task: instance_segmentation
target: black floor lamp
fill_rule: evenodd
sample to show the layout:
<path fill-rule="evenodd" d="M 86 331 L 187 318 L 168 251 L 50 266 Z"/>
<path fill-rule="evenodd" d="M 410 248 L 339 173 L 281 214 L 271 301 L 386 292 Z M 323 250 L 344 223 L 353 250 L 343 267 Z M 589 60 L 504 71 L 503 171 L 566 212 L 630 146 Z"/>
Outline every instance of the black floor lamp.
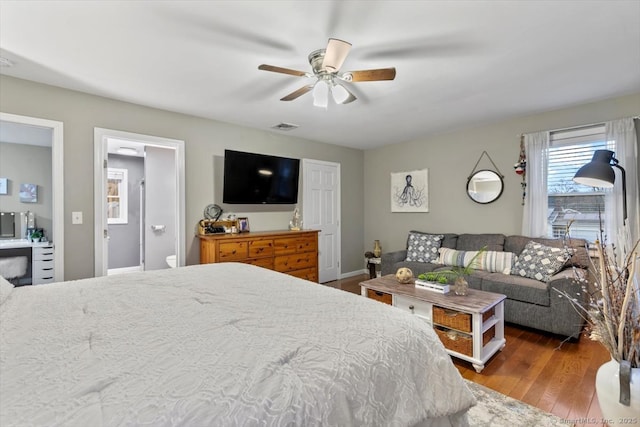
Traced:
<path fill-rule="evenodd" d="M 627 216 L 626 172 L 624 168 L 619 165 L 619 161 L 614 156 L 614 152 L 609 150 L 596 150 L 591 161 L 580 168 L 574 176 L 573 181 L 577 183 L 593 187 L 610 188 L 614 187 L 615 177 L 615 172 L 612 167 L 618 168 L 621 172 L 623 203 L 623 218 L 626 223 Z"/>

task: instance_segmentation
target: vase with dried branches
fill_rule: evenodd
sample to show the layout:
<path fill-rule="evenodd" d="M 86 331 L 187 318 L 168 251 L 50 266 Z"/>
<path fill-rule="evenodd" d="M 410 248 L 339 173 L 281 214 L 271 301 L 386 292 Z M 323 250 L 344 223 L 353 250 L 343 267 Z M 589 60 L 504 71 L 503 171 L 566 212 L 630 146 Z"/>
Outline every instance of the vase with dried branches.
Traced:
<path fill-rule="evenodd" d="M 626 417 L 635 417 L 637 423 L 640 412 L 640 281 L 639 260 L 640 240 L 631 245 L 628 238 L 621 237 L 621 246 L 608 245 L 601 230 L 599 240 L 595 242 L 596 261 L 592 261 L 591 270 L 594 283 L 591 292 L 586 279 L 581 279 L 583 292 L 588 292 L 587 304 L 583 304 L 579 298 L 557 290 L 564 297 L 568 298 L 574 306 L 586 319 L 590 338 L 599 342 L 610 352 L 611 360 L 600 367 L 596 379 L 596 389 L 601 409 L 605 418 L 616 424 L 623 424 Z"/>

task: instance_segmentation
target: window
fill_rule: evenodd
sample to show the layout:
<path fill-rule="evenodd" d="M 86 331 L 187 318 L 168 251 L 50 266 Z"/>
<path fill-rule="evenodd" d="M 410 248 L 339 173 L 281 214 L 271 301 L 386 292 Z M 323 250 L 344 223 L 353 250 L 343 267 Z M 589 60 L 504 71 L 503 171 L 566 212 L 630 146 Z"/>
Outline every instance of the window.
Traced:
<path fill-rule="evenodd" d="M 127 190 L 128 186 L 128 171 L 124 169 L 108 168 L 107 177 L 107 220 L 108 224 L 128 224 L 128 194 Z"/>
<path fill-rule="evenodd" d="M 548 152 L 547 188 L 548 200 L 548 228 L 550 237 L 563 237 L 568 223 L 573 220 L 570 230 L 571 238 L 583 238 L 592 243 L 599 238 L 599 231 L 605 219 L 605 195 L 607 190 L 581 185 L 573 182 L 573 177 L 579 168 L 591 160 L 595 150 L 615 150 L 614 143 L 607 143 L 605 135 L 605 125 L 599 125 L 563 131 L 558 131 L 551 133 Z"/>

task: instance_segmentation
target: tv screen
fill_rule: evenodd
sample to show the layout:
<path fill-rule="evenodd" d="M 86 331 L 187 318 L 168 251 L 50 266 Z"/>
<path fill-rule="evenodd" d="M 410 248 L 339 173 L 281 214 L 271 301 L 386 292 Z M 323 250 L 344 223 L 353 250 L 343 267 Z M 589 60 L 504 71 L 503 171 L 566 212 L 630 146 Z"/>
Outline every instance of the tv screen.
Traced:
<path fill-rule="evenodd" d="M 229 204 L 297 204 L 299 167 L 299 159 L 288 158 L 244 152 L 229 150 L 225 150 L 224 167 L 223 202 Z"/>

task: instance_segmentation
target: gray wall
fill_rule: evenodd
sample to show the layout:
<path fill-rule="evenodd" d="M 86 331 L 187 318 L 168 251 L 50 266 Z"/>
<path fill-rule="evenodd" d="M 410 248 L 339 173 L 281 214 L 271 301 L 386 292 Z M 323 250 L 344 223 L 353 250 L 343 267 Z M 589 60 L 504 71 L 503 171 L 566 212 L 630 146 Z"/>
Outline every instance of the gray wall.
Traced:
<path fill-rule="evenodd" d="M 364 160 L 362 151 L 312 141 L 267 131 L 260 131 L 206 119 L 141 106 L 0 75 L 0 111 L 15 114 L 60 121 L 64 123 L 65 249 L 65 279 L 69 280 L 93 276 L 94 256 L 93 232 L 94 228 L 93 185 L 93 137 L 94 127 L 104 128 L 184 140 L 186 160 L 186 228 L 187 264 L 196 264 L 199 260 L 198 240 L 195 236 L 196 226 L 206 205 L 214 201 L 214 156 L 223 156 L 225 148 L 299 158 L 309 158 L 340 163 L 342 174 L 342 272 L 348 272 L 363 269 L 362 254 L 363 230 L 362 226 L 364 195 Z M 252 230 L 286 229 L 295 207 L 291 206 L 289 212 L 247 212 Z M 71 211 L 83 211 L 85 222 L 81 225 L 71 225 Z"/>
<path fill-rule="evenodd" d="M 52 151 L 50 147 L 0 142 L 0 177 L 8 179 L 8 195 L 0 195 L 0 211 L 19 212 L 32 211 L 35 215 L 36 226 L 44 229 L 46 238 L 51 237 L 52 223 Z M 37 203 L 26 203 L 20 202 L 19 193 L 20 184 L 25 183 L 37 185 Z"/>
<path fill-rule="evenodd" d="M 571 127 L 638 115 L 640 111 L 640 93 L 504 121 L 499 123 L 472 128 L 365 151 L 364 191 L 367 195 L 364 202 L 365 248 L 372 251 L 374 239 L 380 239 L 384 252 L 402 249 L 406 246 L 407 231 L 415 229 L 430 232 L 470 232 L 520 234 L 523 210 L 522 204 L 521 177 L 515 174 L 513 166 L 518 161 L 520 134 L 525 133 Z M 415 170 L 429 168 L 429 213 L 390 213 L 390 173 Z M 467 178 L 485 149 L 505 177 L 505 189 L 503 195 L 494 203 L 483 205 L 477 204 L 468 197 L 465 190 Z M 478 168 L 493 167 L 485 156 L 480 163 Z"/>
<path fill-rule="evenodd" d="M 108 224 L 109 237 L 108 250 L 108 269 L 140 266 L 140 223 L 141 219 L 140 198 L 140 183 L 144 175 L 144 161 L 143 157 L 126 156 L 115 154 L 109 154 L 108 159 L 109 167 L 128 170 L 128 224 Z"/>

